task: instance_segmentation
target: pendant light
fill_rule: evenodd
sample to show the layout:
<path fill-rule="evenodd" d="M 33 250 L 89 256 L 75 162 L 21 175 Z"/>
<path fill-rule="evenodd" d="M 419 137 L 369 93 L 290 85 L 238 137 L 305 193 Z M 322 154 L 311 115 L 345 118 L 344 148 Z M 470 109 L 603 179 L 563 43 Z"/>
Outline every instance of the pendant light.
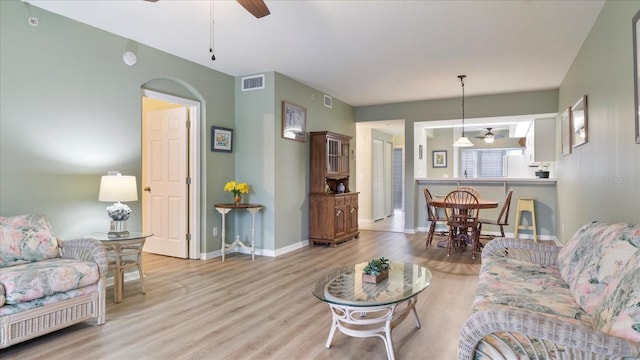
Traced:
<path fill-rule="evenodd" d="M 458 75 L 459 80 L 460 79 L 462 90 L 462 136 L 452 145 L 455 147 L 470 147 L 474 146 L 474 144 L 470 142 L 470 141 L 464 134 L 464 79 L 467 75 Z"/>

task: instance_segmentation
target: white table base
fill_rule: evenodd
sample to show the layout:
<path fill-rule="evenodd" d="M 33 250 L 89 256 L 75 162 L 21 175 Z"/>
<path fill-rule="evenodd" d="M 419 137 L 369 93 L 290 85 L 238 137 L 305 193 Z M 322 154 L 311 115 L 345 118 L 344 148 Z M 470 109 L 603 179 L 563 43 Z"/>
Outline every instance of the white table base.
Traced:
<path fill-rule="evenodd" d="M 222 216 L 221 243 L 221 255 L 223 263 L 225 259 L 225 254 L 227 249 L 232 249 L 239 245 L 243 248 L 251 249 L 251 257 L 253 261 L 255 258 L 255 214 L 260 211 L 263 207 L 252 207 L 245 209 L 250 213 L 252 217 L 251 228 L 251 240 L 250 244 L 246 244 L 240 240 L 240 236 L 238 235 L 233 243 L 229 244 L 226 243 L 226 214 L 230 212 L 233 208 L 221 207 L 214 207 Z"/>
<path fill-rule="evenodd" d="M 395 358 L 391 334 L 392 329 L 406 318 L 411 311 L 414 314 L 417 328 L 422 327 L 415 308 L 417 301 L 417 295 L 402 303 L 368 307 L 352 306 L 340 305 L 329 303 L 332 314 L 332 323 L 325 347 L 330 348 L 333 337 L 337 328 L 346 335 L 354 337 L 378 337 L 382 339 L 385 344 L 387 355 L 389 360 L 394 360 Z"/>

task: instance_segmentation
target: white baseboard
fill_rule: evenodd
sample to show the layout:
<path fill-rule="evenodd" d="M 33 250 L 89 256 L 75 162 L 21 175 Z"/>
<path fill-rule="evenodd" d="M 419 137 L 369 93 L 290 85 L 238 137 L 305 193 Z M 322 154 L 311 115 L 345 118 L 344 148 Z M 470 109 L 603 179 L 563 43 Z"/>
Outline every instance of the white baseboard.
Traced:
<path fill-rule="evenodd" d="M 305 240 L 298 243 L 292 244 L 282 248 L 274 250 L 255 248 L 255 255 L 258 256 L 277 257 L 304 247 L 307 247 L 309 244 L 309 240 Z M 217 250 L 201 254 L 200 259 L 205 260 L 222 257 L 221 250 Z M 239 253 L 251 255 L 251 250 L 240 246 L 235 247 L 237 248 L 231 249 L 227 249 L 225 252 L 225 256 L 232 253 Z"/>

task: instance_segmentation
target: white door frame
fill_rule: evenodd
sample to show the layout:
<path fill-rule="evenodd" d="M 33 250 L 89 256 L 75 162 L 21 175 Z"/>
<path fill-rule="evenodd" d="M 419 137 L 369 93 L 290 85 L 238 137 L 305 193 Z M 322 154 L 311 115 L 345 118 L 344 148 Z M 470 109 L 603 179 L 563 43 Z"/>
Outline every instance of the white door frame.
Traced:
<path fill-rule="evenodd" d="M 186 106 L 188 109 L 189 119 L 191 122 L 189 129 L 189 146 L 187 150 L 189 154 L 189 173 L 188 175 L 191 179 L 189 195 L 189 212 L 188 221 L 189 231 L 191 235 L 188 246 L 189 252 L 189 259 L 200 259 L 200 250 L 201 246 L 200 235 L 200 202 L 201 186 L 200 181 L 201 169 L 200 165 L 201 151 L 201 102 L 178 97 L 146 89 L 142 89 L 142 96 L 157 100 L 170 102 Z"/>

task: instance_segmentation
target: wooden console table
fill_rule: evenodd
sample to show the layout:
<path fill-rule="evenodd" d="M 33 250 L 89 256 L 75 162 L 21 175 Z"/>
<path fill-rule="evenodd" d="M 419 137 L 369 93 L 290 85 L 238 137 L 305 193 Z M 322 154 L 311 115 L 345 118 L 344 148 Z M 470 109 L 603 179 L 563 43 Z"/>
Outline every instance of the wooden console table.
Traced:
<path fill-rule="evenodd" d="M 223 263 L 225 258 L 225 253 L 227 249 L 233 248 L 238 245 L 244 248 L 251 248 L 251 257 L 253 261 L 255 257 L 255 214 L 262 209 L 262 205 L 256 204 L 241 204 L 237 205 L 233 204 L 216 204 L 215 209 L 222 215 L 221 244 L 221 253 Z M 226 243 L 226 214 L 235 209 L 245 209 L 252 215 L 251 226 L 251 242 L 249 246 L 240 240 L 240 236 L 238 235 L 233 243 L 229 244 Z"/>

